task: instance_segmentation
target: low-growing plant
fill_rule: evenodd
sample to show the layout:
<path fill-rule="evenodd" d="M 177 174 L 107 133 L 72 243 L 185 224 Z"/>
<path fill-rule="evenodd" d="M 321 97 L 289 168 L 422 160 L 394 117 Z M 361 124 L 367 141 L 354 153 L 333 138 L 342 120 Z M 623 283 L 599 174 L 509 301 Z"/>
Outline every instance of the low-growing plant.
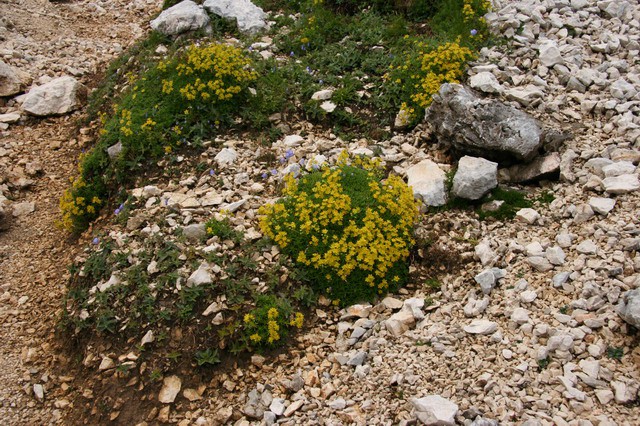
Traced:
<path fill-rule="evenodd" d="M 234 229 L 229 218 L 225 217 L 220 220 L 213 218 L 206 222 L 205 227 L 206 232 L 209 237 L 216 236 L 222 240 L 226 240 L 228 239 L 233 241 L 238 242 L 242 240 L 242 233 Z"/>
<path fill-rule="evenodd" d="M 243 337 L 248 347 L 272 347 L 281 344 L 283 339 L 287 336 L 292 328 L 300 329 L 303 325 L 304 321 L 304 315 L 300 312 L 294 312 L 290 304 L 287 299 L 270 295 L 259 295 L 256 300 L 256 307 L 243 317 L 242 330 Z"/>
<path fill-rule="evenodd" d="M 409 249 L 413 243 L 412 232 L 418 213 L 418 206 L 409 187 L 398 176 L 392 175 L 385 179 L 376 161 L 365 159 L 359 157 L 350 162 L 345 151 L 335 166 L 312 172 L 302 177 L 297 182 L 292 175 L 287 176 L 283 199 L 273 204 L 267 204 L 260 209 L 261 216 L 260 225 L 264 233 L 268 236 L 307 273 L 313 285 L 338 303 L 344 305 L 363 300 L 371 300 L 406 283 Z"/>
<path fill-rule="evenodd" d="M 219 355 L 219 351 L 216 349 L 212 349 L 210 348 L 203 351 L 197 351 L 195 354 L 195 359 L 198 366 L 202 366 L 208 364 L 213 365 L 217 364 L 221 362 Z"/>
<path fill-rule="evenodd" d="M 606 355 L 609 359 L 620 360 L 624 354 L 624 351 L 622 347 L 615 347 L 609 346 L 611 347 L 607 347 L 606 354 Z"/>
<path fill-rule="evenodd" d="M 203 138 L 217 133 L 221 127 L 232 124 L 234 116 L 248 97 L 248 85 L 256 79 L 256 73 L 252 69 L 250 60 L 241 49 L 226 44 L 212 43 L 201 45 L 193 45 L 144 71 L 138 79 L 131 73 L 129 80 L 129 89 L 125 91 L 119 103 L 113 105 L 111 114 L 102 113 L 101 118 L 103 125 L 98 145 L 80 158 L 79 175 L 61 199 L 62 225 L 72 231 L 82 231 L 96 217 L 106 198 L 131 179 L 132 172 L 150 160 L 162 157 L 187 144 L 195 144 Z M 119 154 L 112 150 L 111 156 L 107 152 L 108 147 L 120 147 Z"/>

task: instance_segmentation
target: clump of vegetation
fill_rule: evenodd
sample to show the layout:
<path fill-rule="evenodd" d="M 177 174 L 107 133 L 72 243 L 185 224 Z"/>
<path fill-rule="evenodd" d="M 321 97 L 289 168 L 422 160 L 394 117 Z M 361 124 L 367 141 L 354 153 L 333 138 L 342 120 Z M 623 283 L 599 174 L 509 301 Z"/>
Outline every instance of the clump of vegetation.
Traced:
<path fill-rule="evenodd" d="M 335 167 L 327 167 L 304 176 L 298 182 L 289 174 L 284 192 L 284 198 L 274 204 L 267 204 L 261 208 L 261 228 L 272 240 L 304 270 L 314 286 L 334 300 L 336 304 L 347 305 L 358 301 L 369 300 L 401 286 L 405 283 L 408 270 L 409 249 L 413 243 L 412 232 L 418 213 L 418 206 L 409 187 L 397 176 L 392 175 L 384 179 L 382 172 L 375 161 L 359 158 L 349 162 L 347 154 L 343 154 Z"/>
<path fill-rule="evenodd" d="M 499 207 L 495 210 L 491 211 L 480 209 L 478 211 L 479 218 L 483 220 L 490 217 L 500 220 L 513 219 L 518 210 L 525 208 L 529 208 L 533 206 L 533 202 L 529 199 L 525 193 L 515 190 L 510 190 L 497 187 L 489 194 L 482 199 L 483 204 L 484 203 L 495 201 L 501 202 Z"/>
<path fill-rule="evenodd" d="M 132 73 L 129 77 L 129 87 L 118 104 L 112 106 L 112 114 L 102 113 L 101 118 L 103 126 L 98 144 L 80 159 L 80 174 L 62 198 L 61 207 L 63 217 L 62 224 L 68 229 L 74 231 L 82 230 L 97 216 L 101 202 L 89 203 L 93 200 L 106 200 L 115 188 L 129 181 L 132 172 L 151 159 L 156 159 L 172 153 L 174 149 L 189 144 L 197 144 L 203 138 L 217 133 L 223 127 L 232 123 L 236 112 L 249 96 L 248 87 L 257 77 L 250 60 L 241 49 L 226 44 L 211 43 L 202 45 L 192 45 L 182 52 L 149 68 L 137 79 Z M 106 150 L 110 147 L 119 147 L 118 153 L 110 156 Z"/>
<path fill-rule="evenodd" d="M 242 337 L 248 348 L 255 347 L 274 347 L 281 344 L 284 338 L 288 335 L 291 328 L 295 328 L 299 329 L 303 326 L 304 320 L 304 315 L 300 312 L 294 312 L 291 306 L 285 298 L 279 298 L 273 295 L 260 295 L 256 300 L 256 307 L 248 313 L 243 316 Z"/>
<path fill-rule="evenodd" d="M 223 240 L 231 240 L 235 242 L 238 242 L 242 240 L 242 233 L 234 229 L 229 218 L 224 216 L 222 219 L 213 218 L 206 222 L 205 227 L 206 232 L 209 237 L 216 236 Z"/>

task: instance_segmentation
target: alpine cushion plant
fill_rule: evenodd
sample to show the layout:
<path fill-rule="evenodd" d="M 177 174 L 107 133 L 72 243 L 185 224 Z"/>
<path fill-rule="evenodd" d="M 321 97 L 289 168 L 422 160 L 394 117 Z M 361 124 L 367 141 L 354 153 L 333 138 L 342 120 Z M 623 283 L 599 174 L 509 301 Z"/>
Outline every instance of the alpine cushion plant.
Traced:
<path fill-rule="evenodd" d="M 395 290 L 406 282 L 409 250 L 413 243 L 412 233 L 418 214 L 418 205 L 411 190 L 398 176 L 391 175 L 385 179 L 376 161 L 357 157 L 350 162 L 347 154 L 343 152 L 335 167 L 326 167 L 303 176 L 297 182 L 292 175 L 287 175 L 284 197 L 274 204 L 264 205 L 261 209 L 260 226 L 264 233 L 269 237 L 306 273 L 312 284 L 338 304 L 345 305 L 364 300 L 370 300 L 391 290 Z"/>
<path fill-rule="evenodd" d="M 63 197 L 61 204 L 64 228 L 75 231 L 82 231 L 99 213 L 101 203 L 86 204 L 95 198 L 104 200 L 131 177 L 133 171 L 140 169 L 140 165 L 169 154 L 177 147 L 216 134 L 223 125 L 232 123 L 235 115 L 249 96 L 248 86 L 258 78 L 250 60 L 241 49 L 227 44 L 213 43 L 200 45 L 195 44 L 146 70 L 139 78 L 129 75 L 129 89 L 124 92 L 118 103 L 113 105 L 111 114 L 101 113 L 102 128 L 98 144 L 80 158 L 80 175 Z M 107 148 L 121 143 L 122 151 L 114 158 L 109 158 Z"/>

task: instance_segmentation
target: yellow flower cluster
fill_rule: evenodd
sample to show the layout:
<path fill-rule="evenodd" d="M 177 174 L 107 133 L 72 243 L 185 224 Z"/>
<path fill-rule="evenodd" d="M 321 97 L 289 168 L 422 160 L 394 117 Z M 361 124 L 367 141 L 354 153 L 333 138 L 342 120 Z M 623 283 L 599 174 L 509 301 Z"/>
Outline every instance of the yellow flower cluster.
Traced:
<path fill-rule="evenodd" d="M 412 241 L 411 232 L 418 215 L 418 206 L 409 187 L 397 176 L 391 176 L 382 182 L 376 177 L 377 161 L 360 158 L 355 159 L 348 165 L 348 154 L 339 156 L 337 167 L 323 169 L 320 176 L 310 188 L 304 179 L 298 183 L 292 178 L 287 179 L 283 199 L 274 204 L 268 204 L 259 209 L 261 230 L 300 264 L 322 271 L 327 282 L 337 279 L 344 283 L 348 283 L 355 271 L 364 272 L 366 284 L 380 294 L 388 289 L 390 279 L 396 284 L 400 279 L 389 274 L 396 262 L 407 258 Z M 370 194 L 370 200 L 364 205 L 356 205 L 345 189 L 344 182 L 351 182 L 355 174 L 367 182 L 368 188 L 360 188 Z"/>
<path fill-rule="evenodd" d="M 121 127 L 120 128 L 121 133 L 125 136 L 130 136 L 134 133 L 131 129 L 132 123 L 132 111 L 125 109 L 120 110 L 120 116 L 119 123 Z"/>
<path fill-rule="evenodd" d="M 182 97 L 189 101 L 201 100 L 206 101 L 227 101 L 242 90 L 242 85 L 257 78 L 257 74 L 249 68 L 249 61 L 238 48 L 225 44 L 214 43 L 204 46 L 194 45 L 187 49 L 186 57 L 176 65 L 176 70 L 181 77 L 189 77 L 191 81 L 187 82 L 179 88 L 179 92 Z M 162 92 L 168 94 L 174 90 L 174 81 L 164 79 Z M 162 61 L 158 66 L 159 70 L 163 71 L 167 69 L 168 64 Z"/>
<path fill-rule="evenodd" d="M 415 85 L 416 93 L 412 95 L 412 100 L 417 103 L 420 107 L 425 108 L 432 102 L 432 96 L 437 93 L 441 85 L 445 83 L 458 83 L 464 72 L 464 68 L 467 62 L 473 58 L 473 52 L 467 47 L 460 46 L 459 41 L 455 42 L 450 42 L 439 46 L 434 50 L 428 52 L 420 51 L 421 63 L 419 75 L 412 77 L 417 79 L 418 83 Z M 420 44 L 419 47 L 425 47 Z"/>
<path fill-rule="evenodd" d="M 81 154 L 78 167 L 78 176 L 75 178 L 70 178 L 71 185 L 64 193 L 60 200 L 59 206 L 60 206 L 62 217 L 59 224 L 65 229 L 71 231 L 74 229 L 74 225 L 76 218 L 86 215 L 93 215 L 98 211 L 103 202 L 100 198 L 90 194 L 88 198 L 79 194 L 86 192 L 87 184 L 82 176 L 82 161 L 86 154 Z"/>
<path fill-rule="evenodd" d="M 277 308 L 271 308 L 268 312 L 268 343 L 272 343 L 280 339 L 280 335 L 279 332 L 280 328 L 277 322 L 277 319 L 279 315 Z"/>
<path fill-rule="evenodd" d="M 291 320 L 289 324 L 299 329 L 303 326 L 304 319 L 304 315 L 300 312 L 295 313 L 295 317 Z"/>

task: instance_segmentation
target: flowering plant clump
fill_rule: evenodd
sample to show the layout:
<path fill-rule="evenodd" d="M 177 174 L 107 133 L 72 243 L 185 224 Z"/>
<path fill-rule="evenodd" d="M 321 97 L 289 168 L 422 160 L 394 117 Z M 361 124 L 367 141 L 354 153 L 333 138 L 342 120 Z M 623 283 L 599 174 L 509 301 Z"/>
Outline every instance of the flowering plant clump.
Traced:
<path fill-rule="evenodd" d="M 300 312 L 294 312 L 285 299 L 280 299 L 270 295 L 262 295 L 257 298 L 256 303 L 256 307 L 248 313 L 244 315 L 242 323 L 242 329 L 248 347 L 272 347 L 278 345 L 288 334 L 292 328 L 299 329 L 303 326 L 304 320 L 304 315 Z"/>
<path fill-rule="evenodd" d="M 88 184 L 84 177 L 83 160 L 85 154 L 81 154 L 78 169 L 78 176 L 74 178 L 70 178 L 71 186 L 64 193 L 60 200 L 59 206 L 61 210 L 62 216 L 60 224 L 63 228 L 74 231 L 82 231 L 93 220 L 97 217 L 102 206 L 103 206 L 105 189 L 101 180 L 97 179 Z"/>
<path fill-rule="evenodd" d="M 407 260 L 412 242 L 412 231 L 418 215 L 418 207 L 411 190 L 398 176 L 392 175 L 384 180 L 376 160 L 357 158 L 350 161 L 347 153 L 342 153 L 335 167 L 327 167 L 304 176 L 297 182 L 290 174 L 287 178 L 283 198 L 274 204 L 267 204 L 261 208 L 261 229 L 268 236 L 307 273 L 313 284 L 339 304 L 345 305 L 362 300 L 369 300 L 405 284 L 408 267 Z"/>
<path fill-rule="evenodd" d="M 115 187 L 126 182 L 141 164 L 171 154 L 176 147 L 216 134 L 223 125 L 232 122 L 235 114 L 242 106 L 248 95 L 248 85 L 258 77 L 252 69 L 250 60 L 241 49 L 225 44 L 213 43 L 205 45 L 193 45 L 143 72 L 139 78 L 131 74 L 127 75 L 129 89 L 125 91 L 118 103 L 113 105 L 111 114 L 104 113 L 99 116 L 102 126 L 97 146 L 81 158 L 81 175 L 73 184 L 61 201 L 63 218 L 61 222 L 65 228 L 76 231 L 84 229 L 98 214 L 101 203 L 89 203 L 94 197 L 87 198 L 85 193 L 100 189 L 97 198 L 104 200 Z M 116 146 L 122 147 L 112 157 L 107 154 L 107 149 Z"/>

